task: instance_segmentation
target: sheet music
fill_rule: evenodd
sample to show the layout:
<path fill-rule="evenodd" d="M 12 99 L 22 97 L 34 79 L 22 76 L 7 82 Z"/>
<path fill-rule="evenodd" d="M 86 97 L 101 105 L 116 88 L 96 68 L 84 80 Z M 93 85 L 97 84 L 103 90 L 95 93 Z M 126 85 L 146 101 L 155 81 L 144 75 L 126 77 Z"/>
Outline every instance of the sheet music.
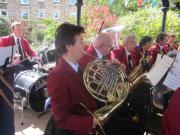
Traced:
<path fill-rule="evenodd" d="M 175 90 L 180 87 L 180 52 L 178 52 L 175 60 L 166 78 L 164 82 L 163 83 L 165 86 L 173 90 Z"/>
<path fill-rule="evenodd" d="M 155 63 L 151 69 L 148 73 L 146 73 L 147 78 L 151 81 L 152 85 L 154 86 L 158 83 L 168 70 L 173 62 L 174 60 L 174 59 L 169 57 L 165 55 L 161 58 L 161 56 L 159 53 L 158 55 Z"/>
<path fill-rule="evenodd" d="M 5 62 L 6 58 L 10 57 L 11 59 L 12 50 L 12 46 L 7 46 L 9 47 L 0 47 L 0 66 L 3 66 Z M 13 57 L 17 51 L 18 53 L 18 49 L 17 45 L 14 45 L 13 53 Z"/>

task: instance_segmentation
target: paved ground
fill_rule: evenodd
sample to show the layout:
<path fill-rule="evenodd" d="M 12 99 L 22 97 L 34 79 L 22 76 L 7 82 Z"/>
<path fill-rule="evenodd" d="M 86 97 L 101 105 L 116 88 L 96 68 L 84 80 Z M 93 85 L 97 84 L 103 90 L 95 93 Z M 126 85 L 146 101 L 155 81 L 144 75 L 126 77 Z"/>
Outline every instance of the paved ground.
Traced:
<path fill-rule="evenodd" d="M 40 117 L 41 118 L 37 118 L 37 116 L 40 114 L 35 112 L 34 112 L 30 109 L 29 108 L 24 110 L 24 125 L 21 125 L 22 118 L 21 111 L 16 105 L 15 108 L 15 128 L 16 130 L 15 135 L 43 135 L 44 131 L 45 128 L 49 118 L 50 118 L 51 114 L 51 112 L 48 112 Z"/>
<path fill-rule="evenodd" d="M 21 114 L 22 114 L 20 109 L 16 106 L 15 107 L 15 125 L 16 131 L 15 135 L 43 135 L 44 131 L 45 128 L 48 121 L 48 120 L 52 114 L 50 111 L 46 113 L 39 118 L 36 117 L 40 114 L 35 112 L 34 112 L 30 109 L 29 108 L 24 110 L 24 125 L 21 125 L 22 118 Z M 150 131 L 152 131 L 156 133 L 154 134 L 147 134 L 150 135 L 160 135 L 160 131 L 161 119 L 162 117 L 157 116 L 159 115 L 152 115 L 150 122 Z"/>

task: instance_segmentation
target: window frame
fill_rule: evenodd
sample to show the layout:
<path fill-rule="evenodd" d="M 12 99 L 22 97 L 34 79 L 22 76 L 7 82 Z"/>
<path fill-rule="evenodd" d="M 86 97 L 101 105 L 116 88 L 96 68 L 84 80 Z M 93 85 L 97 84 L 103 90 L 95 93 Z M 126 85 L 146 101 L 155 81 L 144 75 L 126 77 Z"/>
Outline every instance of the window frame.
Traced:
<path fill-rule="evenodd" d="M 4 1 L 4 2 L 1 0 L 0 1 L 0 3 L 7 3 L 7 0 Z"/>
<path fill-rule="evenodd" d="M 60 19 L 61 15 L 60 10 L 55 10 L 57 11 L 53 11 L 53 19 L 58 20 Z M 59 13 L 59 18 L 55 18 L 55 13 Z"/>
<path fill-rule="evenodd" d="M 8 11 L 5 9 L 0 9 L 0 17 L 8 17 Z M 5 16 L 2 15 L 2 11 L 5 11 L 7 15 Z"/>
<path fill-rule="evenodd" d="M 69 15 L 71 17 L 76 17 L 77 16 L 77 12 L 70 12 Z"/>
<path fill-rule="evenodd" d="M 53 0 L 53 3 L 60 3 L 60 0 Z"/>
<path fill-rule="evenodd" d="M 29 21 L 29 15 L 30 17 L 29 13 L 29 10 L 21 10 L 21 20 L 25 21 Z M 28 13 L 28 19 L 24 19 L 23 17 L 23 13 Z"/>
<path fill-rule="evenodd" d="M 21 2 L 21 5 L 29 5 L 30 1 L 28 0 L 27 1 L 29 2 L 25 3 L 24 4 L 24 0 L 19 1 Z"/>
<path fill-rule="evenodd" d="M 77 0 L 75 0 L 75 3 L 72 2 L 72 0 L 69 0 L 69 4 L 73 6 L 77 3 Z"/>
<path fill-rule="evenodd" d="M 37 12 L 37 18 L 42 19 L 46 18 L 46 14 L 45 9 L 38 9 Z M 40 16 L 40 12 L 44 12 L 44 17 L 42 17 Z"/>

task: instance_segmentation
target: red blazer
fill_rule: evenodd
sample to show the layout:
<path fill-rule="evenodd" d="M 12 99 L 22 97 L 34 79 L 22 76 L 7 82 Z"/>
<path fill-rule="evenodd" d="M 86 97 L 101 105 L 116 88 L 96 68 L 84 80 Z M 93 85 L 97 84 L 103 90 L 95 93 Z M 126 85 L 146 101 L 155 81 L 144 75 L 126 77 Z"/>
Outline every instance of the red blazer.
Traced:
<path fill-rule="evenodd" d="M 27 57 L 26 53 L 27 54 L 32 57 L 36 56 L 36 53 L 31 49 L 27 40 L 23 38 L 22 37 L 20 41 L 21 43 L 24 56 L 25 59 Z M 12 35 L 11 35 L 4 37 L 0 37 L 0 47 L 5 47 L 15 45 L 14 38 Z"/>
<path fill-rule="evenodd" d="M 61 59 L 59 64 L 51 71 L 48 77 L 47 84 L 48 89 L 52 104 L 52 109 L 57 125 L 58 128 L 66 129 L 72 131 L 74 135 L 88 135 L 92 130 L 93 122 L 93 118 L 87 113 L 86 109 L 85 109 L 79 105 L 79 103 L 83 103 L 91 112 L 94 112 L 97 108 L 94 98 L 91 96 L 85 87 L 83 83 L 83 82 L 78 75 L 67 62 L 63 59 Z"/>
<path fill-rule="evenodd" d="M 79 61 L 78 62 L 82 70 L 84 70 L 85 66 L 91 61 L 97 58 L 98 57 L 96 52 L 93 46 L 92 45 L 86 50 L 86 54 L 83 54 L 83 55 Z"/>
<path fill-rule="evenodd" d="M 173 50 L 175 50 L 173 49 L 178 50 L 178 46 L 174 44 L 173 45 L 167 44 L 169 51 Z"/>
<path fill-rule="evenodd" d="M 84 70 L 85 67 L 89 62 L 98 58 L 98 56 L 94 47 L 92 46 L 94 45 L 90 45 L 88 49 L 86 50 L 86 54 L 84 54 L 78 62 L 82 70 Z M 110 54 L 108 54 L 108 55 L 104 57 L 103 55 L 103 58 L 106 59 L 110 60 Z"/>
<path fill-rule="evenodd" d="M 156 60 L 157 54 L 161 53 L 160 50 L 160 46 L 159 45 L 156 45 L 152 46 L 152 47 L 148 49 L 149 53 L 151 54 L 153 58 L 153 62 Z M 165 45 L 162 50 L 163 55 L 164 54 L 167 54 L 169 50 L 169 47 L 166 45 Z"/>
<path fill-rule="evenodd" d="M 120 48 L 116 50 L 113 50 L 111 53 L 111 58 L 113 58 L 113 57 L 117 59 L 123 64 L 124 64 L 126 68 L 126 72 L 128 69 L 128 61 L 126 53 L 124 46 L 120 46 Z M 130 52 L 132 60 L 133 68 L 135 68 L 139 63 L 139 56 L 136 50 L 134 48 L 134 50 Z"/>
<path fill-rule="evenodd" d="M 178 88 L 171 98 L 170 101 L 169 105 L 165 112 L 164 111 L 164 115 L 162 123 L 162 135 L 180 135 L 180 127 L 179 129 L 180 123 L 180 88 Z"/>

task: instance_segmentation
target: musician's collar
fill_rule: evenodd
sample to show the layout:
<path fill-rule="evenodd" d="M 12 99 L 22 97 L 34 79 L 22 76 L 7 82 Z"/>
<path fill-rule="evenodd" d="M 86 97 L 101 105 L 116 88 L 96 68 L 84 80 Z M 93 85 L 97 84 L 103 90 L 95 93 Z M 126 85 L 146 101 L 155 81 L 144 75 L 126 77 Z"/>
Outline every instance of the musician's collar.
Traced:
<path fill-rule="evenodd" d="M 97 54 L 98 58 L 98 59 L 102 60 L 103 56 L 102 54 L 98 49 L 94 48 Z"/>
<path fill-rule="evenodd" d="M 78 63 L 74 63 L 70 61 L 66 60 L 65 60 L 73 69 L 75 72 L 79 72 L 78 71 L 79 66 Z"/>
<path fill-rule="evenodd" d="M 131 54 L 130 53 L 126 48 L 125 46 L 124 48 L 127 56 Z"/>
<path fill-rule="evenodd" d="M 162 50 L 164 46 L 159 44 L 160 50 Z"/>
<path fill-rule="evenodd" d="M 16 40 L 17 38 L 21 39 L 21 37 L 17 37 L 13 32 L 12 35 Z"/>

